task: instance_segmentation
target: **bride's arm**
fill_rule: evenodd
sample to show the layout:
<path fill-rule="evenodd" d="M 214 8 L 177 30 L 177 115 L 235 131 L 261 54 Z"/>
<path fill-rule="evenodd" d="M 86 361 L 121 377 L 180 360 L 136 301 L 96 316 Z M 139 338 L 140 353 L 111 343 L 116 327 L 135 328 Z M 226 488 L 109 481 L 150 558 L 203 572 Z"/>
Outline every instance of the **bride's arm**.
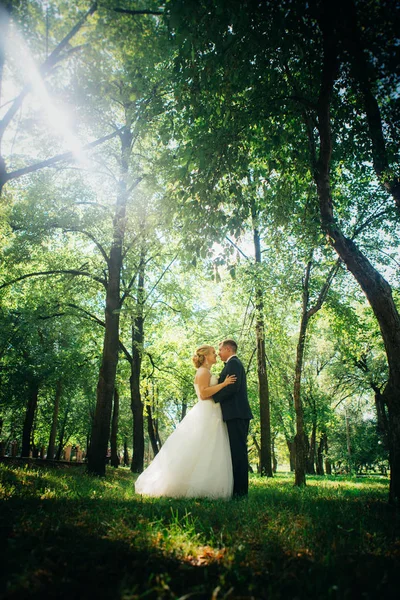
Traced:
<path fill-rule="evenodd" d="M 210 372 L 206 369 L 201 368 L 198 372 L 196 377 L 195 382 L 199 387 L 199 392 L 201 400 L 206 400 L 211 399 L 212 395 L 216 393 L 225 387 L 232 384 L 236 382 L 236 375 L 228 375 L 223 382 L 212 386 L 209 385 L 210 381 Z"/>

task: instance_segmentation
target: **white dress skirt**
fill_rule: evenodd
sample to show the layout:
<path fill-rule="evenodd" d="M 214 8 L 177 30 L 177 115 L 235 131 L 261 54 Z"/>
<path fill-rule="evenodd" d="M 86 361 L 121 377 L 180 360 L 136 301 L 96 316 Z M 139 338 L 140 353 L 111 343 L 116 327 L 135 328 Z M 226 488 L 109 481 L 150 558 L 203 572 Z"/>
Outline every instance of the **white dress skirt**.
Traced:
<path fill-rule="evenodd" d="M 135 490 L 138 494 L 156 497 L 183 497 L 190 498 L 197 497 L 220 498 L 228 499 L 232 496 L 233 488 L 233 477 L 231 457 L 227 427 L 223 420 L 220 405 L 212 400 L 200 400 L 198 386 L 194 384 L 198 401 L 185 417 L 166 441 L 150 465 L 137 479 L 135 485 Z M 216 385 L 217 381 L 215 376 L 211 376 L 210 385 Z"/>

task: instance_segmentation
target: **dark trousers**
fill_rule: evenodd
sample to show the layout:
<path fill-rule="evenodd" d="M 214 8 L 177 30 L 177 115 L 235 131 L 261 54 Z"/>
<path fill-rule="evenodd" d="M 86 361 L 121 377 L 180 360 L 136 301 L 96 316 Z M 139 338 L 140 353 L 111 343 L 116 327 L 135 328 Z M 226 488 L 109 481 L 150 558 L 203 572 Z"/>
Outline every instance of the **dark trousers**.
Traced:
<path fill-rule="evenodd" d="M 230 446 L 232 461 L 234 483 L 233 494 L 235 496 L 243 496 L 248 494 L 248 463 L 247 442 L 247 438 L 249 427 L 249 419 L 233 419 L 226 421 L 229 437 Z"/>

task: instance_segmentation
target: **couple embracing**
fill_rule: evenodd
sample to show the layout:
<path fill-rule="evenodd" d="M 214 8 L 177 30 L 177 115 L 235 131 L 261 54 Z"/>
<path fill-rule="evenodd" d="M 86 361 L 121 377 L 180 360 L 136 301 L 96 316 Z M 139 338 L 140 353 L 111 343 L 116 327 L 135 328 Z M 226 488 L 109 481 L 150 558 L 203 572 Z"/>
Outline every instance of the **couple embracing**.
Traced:
<path fill-rule="evenodd" d="M 247 396 L 246 374 L 243 366 L 236 354 L 238 346 L 234 340 L 228 339 L 219 344 L 219 356 L 225 365 L 218 379 L 211 372 L 211 367 L 217 362 L 217 355 L 213 346 L 205 345 L 198 348 L 193 358 L 196 371 L 194 386 L 198 401 L 179 424 L 176 429 L 166 441 L 148 468 L 140 475 L 135 484 L 136 493 L 152 496 L 228 498 L 246 496 L 248 491 L 248 472 L 247 439 L 249 424 L 252 415 Z"/>

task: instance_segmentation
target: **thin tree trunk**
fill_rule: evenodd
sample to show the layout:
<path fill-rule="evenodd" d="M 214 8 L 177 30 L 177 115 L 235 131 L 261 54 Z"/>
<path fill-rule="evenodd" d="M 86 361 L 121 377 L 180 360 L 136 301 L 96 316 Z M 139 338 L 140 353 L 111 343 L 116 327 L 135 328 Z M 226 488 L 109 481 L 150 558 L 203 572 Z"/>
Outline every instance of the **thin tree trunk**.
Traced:
<path fill-rule="evenodd" d="M 306 481 L 307 455 L 307 450 L 308 442 L 304 426 L 304 413 L 301 398 L 301 382 L 305 343 L 307 329 L 310 318 L 320 310 L 325 300 L 333 280 L 341 264 L 340 258 L 331 269 L 321 289 L 317 300 L 313 307 L 308 308 L 309 296 L 309 287 L 312 265 L 312 253 L 309 261 L 308 261 L 303 282 L 302 314 L 296 356 L 295 377 L 293 395 L 296 418 L 295 453 L 295 461 L 296 465 L 295 474 L 295 485 L 300 486 L 305 485 Z"/>
<path fill-rule="evenodd" d="M 268 378 L 266 366 L 265 333 L 264 318 L 264 306 L 262 284 L 260 280 L 261 256 L 261 244 L 258 226 L 258 216 L 254 201 L 251 205 L 256 268 L 255 293 L 256 323 L 257 359 L 257 367 L 260 409 L 260 419 L 261 441 L 260 472 L 261 476 L 273 477 L 272 464 L 271 441 L 270 402 Z"/>
<path fill-rule="evenodd" d="M 293 395 L 296 418 L 296 432 L 294 441 L 295 449 L 295 485 L 302 486 L 306 484 L 306 438 L 304 426 L 304 413 L 301 398 L 301 381 L 307 325 L 309 320 L 308 305 L 309 294 L 308 287 L 312 261 L 310 260 L 307 266 L 305 279 L 303 287 L 303 304 L 299 335 L 296 355 L 295 378 L 293 391 Z"/>
<path fill-rule="evenodd" d="M 53 412 L 52 425 L 49 440 L 47 451 L 47 460 L 51 460 L 54 458 L 55 450 L 55 444 L 57 431 L 59 410 L 60 401 L 62 393 L 62 379 L 60 378 L 57 382 Z"/>
<path fill-rule="evenodd" d="M 309 446 L 307 465 L 307 474 L 315 475 L 316 450 L 316 435 L 317 425 L 314 419 L 312 425 L 312 429 Z"/>
<path fill-rule="evenodd" d="M 145 250 L 143 245 L 141 253 L 138 276 L 136 314 L 133 321 L 132 330 L 132 357 L 130 382 L 131 394 L 131 408 L 133 416 L 133 453 L 131 467 L 132 472 L 139 473 L 143 471 L 144 463 L 144 427 L 143 406 L 140 389 L 140 383 L 142 356 L 144 336 L 144 300 L 145 254 Z"/>
<path fill-rule="evenodd" d="M 181 422 L 186 415 L 187 411 L 187 404 L 186 399 L 185 397 L 182 401 L 182 405 L 181 412 L 180 420 Z"/>
<path fill-rule="evenodd" d="M 272 458 L 272 465 L 273 473 L 276 474 L 277 470 L 278 463 L 275 450 L 275 439 L 276 435 L 275 435 L 273 436 L 272 437 L 272 444 L 271 448 Z"/>
<path fill-rule="evenodd" d="M 319 444 L 318 445 L 317 452 L 316 471 L 317 475 L 323 476 L 324 474 L 324 463 L 323 459 L 325 447 L 326 438 L 326 434 L 324 433 L 323 433 L 320 438 Z"/>
<path fill-rule="evenodd" d="M 295 457 L 295 446 L 294 439 L 292 440 L 286 438 L 286 441 L 289 452 L 289 459 L 290 471 L 293 472 L 295 471 L 296 462 Z"/>
<path fill-rule="evenodd" d="M 389 450 L 389 428 L 388 417 L 386 411 L 386 407 L 382 395 L 381 391 L 379 387 L 373 384 L 374 393 L 375 405 L 377 416 L 377 430 L 378 434 L 381 439 L 386 450 Z"/>
<path fill-rule="evenodd" d="M 349 417 L 346 409 L 345 415 L 345 419 L 346 439 L 347 454 L 348 460 L 348 470 L 350 474 L 352 471 L 352 452 L 351 443 L 350 428 Z"/>
<path fill-rule="evenodd" d="M 152 448 L 154 457 L 158 454 L 159 450 L 157 439 L 157 432 L 154 420 L 152 416 L 152 411 L 150 405 L 146 406 L 147 413 L 147 417 L 148 433 Z"/>
<path fill-rule="evenodd" d="M 261 462 L 261 449 L 259 444 L 255 435 L 252 436 L 254 444 L 256 448 L 258 457 L 257 472 L 260 473 L 261 466 L 260 468 Z"/>
<path fill-rule="evenodd" d="M 122 264 L 123 246 L 126 224 L 126 206 L 129 193 L 127 186 L 127 180 L 129 168 L 129 159 L 131 151 L 132 133 L 128 123 L 120 134 L 121 142 L 120 173 L 118 194 L 113 225 L 113 240 L 108 261 L 108 278 L 106 296 L 105 323 L 105 331 L 102 360 L 97 388 L 97 399 L 93 425 L 88 463 L 88 471 L 99 476 L 105 475 L 107 449 L 110 432 L 110 425 L 115 382 L 119 351 L 119 317 L 121 306 L 120 283 Z"/>
<path fill-rule="evenodd" d="M 110 438 L 111 456 L 110 462 L 112 467 L 118 468 L 120 462 L 117 450 L 118 421 L 119 419 L 119 395 L 116 387 L 114 390 L 114 395 L 113 408 L 111 428 Z"/>
<path fill-rule="evenodd" d="M 29 386 L 28 401 L 27 407 L 26 409 L 23 427 L 21 457 L 29 457 L 30 452 L 31 448 L 31 437 L 32 431 L 38 400 L 39 386 L 37 381 L 32 381 Z"/>
<path fill-rule="evenodd" d="M 68 401 L 64 414 L 63 419 L 61 424 L 60 433 L 58 448 L 56 455 L 56 460 L 60 460 L 64 445 L 65 430 L 67 424 L 70 406 Z"/>
<path fill-rule="evenodd" d="M 129 466 L 129 459 L 128 444 L 126 438 L 124 441 L 124 457 L 123 455 L 124 466 Z"/>
<path fill-rule="evenodd" d="M 390 467 L 391 473 L 389 498 L 391 502 L 400 501 L 400 326 L 400 315 L 394 302 L 390 285 L 371 264 L 354 242 L 343 234 L 334 217 L 332 196 L 330 186 L 330 169 L 332 150 L 330 107 L 338 64 L 337 38 L 332 25 L 336 15 L 334 7 L 330 3 L 324 4 L 318 16 L 323 42 L 323 59 L 320 92 L 318 102 L 318 128 L 320 139 L 320 146 L 318 160 L 314 160 L 314 175 L 318 194 L 321 222 L 330 242 L 347 267 L 359 284 L 367 298 L 378 322 L 385 347 L 389 369 L 389 378 L 382 396 L 388 408 L 390 431 Z"/>

